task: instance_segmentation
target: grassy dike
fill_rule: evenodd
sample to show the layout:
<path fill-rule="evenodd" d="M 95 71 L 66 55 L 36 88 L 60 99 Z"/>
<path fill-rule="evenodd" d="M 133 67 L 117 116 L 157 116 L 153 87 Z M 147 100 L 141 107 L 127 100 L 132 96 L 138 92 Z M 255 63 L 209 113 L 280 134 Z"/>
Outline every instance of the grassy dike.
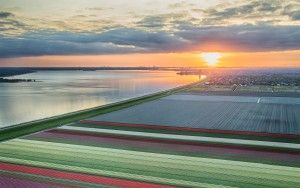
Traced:
<path fill-rule="evenodd" d="M 135 98 L 114 103 L 92 108 L 56 116 L 39 120 L 23 123 L 7 127 L 0 128 L 0 141 L 3 141 L 18 137 L 40 131 L 47 129 L 56 127 L 84 119 L 103 114 L 108 113 L 129 107 L 146 102 L 154 100 L 182 91 L 189 89 L 193 87 L 200 82 L 194 82 L 194 83 L 183 86 L 178 87 L 168 90 L 156 93 Z"/>

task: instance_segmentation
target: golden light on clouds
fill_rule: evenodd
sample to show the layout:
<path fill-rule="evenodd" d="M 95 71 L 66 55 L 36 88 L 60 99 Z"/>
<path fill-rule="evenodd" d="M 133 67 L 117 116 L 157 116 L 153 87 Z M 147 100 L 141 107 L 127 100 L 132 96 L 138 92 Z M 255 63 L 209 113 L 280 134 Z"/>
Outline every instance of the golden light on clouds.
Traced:
<path fill-rule="evenodd" d="M 298 13 L 300 9 L 298 0 L 280 1 L 252 1 L 240 0 L 236 1 L 228 0 L 191 0 L 187 1 L 177 0 L 166 0 L 155 3 L 151 0 L 113 1 L 97 0 L 84 1 L 80 0 L 62 0 L 58 1 L 44 0 L 9 1 L 0 0 L 1 9 L 0 16 L 3 23 L 0 27 L 0 66 L 42 66 L 46 67 L 57 66 L 136 66 L 199 67 L 300 67 L 299 22 Z"/>

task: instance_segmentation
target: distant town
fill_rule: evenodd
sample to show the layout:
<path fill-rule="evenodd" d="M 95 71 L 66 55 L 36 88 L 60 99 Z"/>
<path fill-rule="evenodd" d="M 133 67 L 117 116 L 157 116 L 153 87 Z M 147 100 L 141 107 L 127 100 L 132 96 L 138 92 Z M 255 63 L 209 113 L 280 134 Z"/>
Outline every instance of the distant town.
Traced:
<path fill-rule="evenodd" d="M 278 74 L 270 74 L 250 75 L 219 75 L 210 77 L 209 81 L 205 84 L 212 85 L 230 85 L 249 86 L 258 85 L 279 86 L 300 86 L 300 75 L 298 74 L 280 74 L 276 73 Z"/>

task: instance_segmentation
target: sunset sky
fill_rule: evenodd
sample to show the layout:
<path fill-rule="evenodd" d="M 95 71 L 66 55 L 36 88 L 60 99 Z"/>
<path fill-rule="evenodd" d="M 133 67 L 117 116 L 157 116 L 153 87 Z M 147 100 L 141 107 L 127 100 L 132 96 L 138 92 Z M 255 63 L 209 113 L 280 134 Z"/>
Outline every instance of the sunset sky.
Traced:
<path fill-rule="evenodd" d="M 0 66 L 43 66 L 47 67 L 54 66 L 143 66 L 166 66 L 170 67 L 179 66 L 207 66 L 207 62 L 202 58 L 201 54 L 209 52 L 217 52 L 221 54 L 217 66 L 222 67 L 300 67 L 300 0 L 251 0 L 247 1 L 235 0 L 192 0 L 188 1 L 176 0 L 132 0 L 128 1 L 114 0 L 62 0 L 58 1 L 48 0 L 0 0 Z"/>

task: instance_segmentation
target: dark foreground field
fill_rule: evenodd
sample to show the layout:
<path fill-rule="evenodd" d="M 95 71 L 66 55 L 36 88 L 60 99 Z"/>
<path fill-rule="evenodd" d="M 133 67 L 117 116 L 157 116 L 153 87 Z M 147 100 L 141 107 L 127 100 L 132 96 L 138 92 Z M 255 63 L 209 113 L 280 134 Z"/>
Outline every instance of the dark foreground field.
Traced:
<path fill-rule="evenodd" d="M 136 106 L 111 113 L 91 118 L 91 120 L 102 121 L 111 121 L 142 124 L 163 125 L 185 127 L 214 129 L 244 131 L 267 132 L 273 133 L 296 134 L 300 134 L 300 98 L 288 97 L 264 97 L 242 96 L 201 95 L 195 94 L 189 94 L 185 93 L 170 96 Z"/>

